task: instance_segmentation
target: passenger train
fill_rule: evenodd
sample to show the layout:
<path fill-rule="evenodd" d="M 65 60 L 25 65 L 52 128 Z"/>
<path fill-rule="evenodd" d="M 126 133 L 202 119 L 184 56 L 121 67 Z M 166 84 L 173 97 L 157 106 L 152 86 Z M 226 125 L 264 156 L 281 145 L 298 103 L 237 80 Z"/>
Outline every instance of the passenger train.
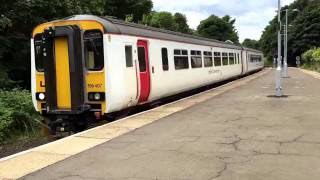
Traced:
<path fill-rule="evenodd" d="M 31 67 L 32 96 L 35 109 L 45 117 L 53 133 L 64 131 L 74 131 L 77 126 L 87 125 L 88 119 L 93 118 L 100 118 L 108 114 L 135 106 L 152 102 L 173 95 L 257 71 L 264 67 L 262 52 L 228 43 L 170 31 L 122 21 L 111 18 L 88 15 L 78 15 L 42 24 L 34 29 L 31 40 Z"/>

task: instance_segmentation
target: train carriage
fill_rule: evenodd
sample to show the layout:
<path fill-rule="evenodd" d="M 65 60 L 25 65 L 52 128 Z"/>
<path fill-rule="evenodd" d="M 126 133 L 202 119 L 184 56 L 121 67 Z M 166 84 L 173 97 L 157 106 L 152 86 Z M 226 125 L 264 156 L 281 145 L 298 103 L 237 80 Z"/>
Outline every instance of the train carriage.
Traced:
<path fill-rule="evenodd" d="M 53 132 L 60 131 L 74 131 L 77 126 L 86 125 L 89 119 L 98 118 L 107 114 L 142 104 L 148 103 L 169 96 L 253 72 L 263 68 L 262 53 L 256 50 L 214 40 L 158 29 L 105 17 L 100 17 L 89 15 L 79 15 L 47 23 L 38 26 L 34 29 L 31 40 L 32 80 L 32 97 L 36 110 L 48 119 L 48 123 Z"/>

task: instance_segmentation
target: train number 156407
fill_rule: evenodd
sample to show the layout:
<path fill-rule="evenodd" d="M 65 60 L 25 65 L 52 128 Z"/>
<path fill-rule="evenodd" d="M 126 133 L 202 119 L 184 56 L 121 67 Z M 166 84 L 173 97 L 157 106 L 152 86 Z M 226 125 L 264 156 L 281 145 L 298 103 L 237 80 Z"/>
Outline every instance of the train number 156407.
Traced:
<path fill-rule="evenodd" d="M 90 89 L 97 88 L 102 88 L 102 84 L 88 84 L 88 88 Z"/>

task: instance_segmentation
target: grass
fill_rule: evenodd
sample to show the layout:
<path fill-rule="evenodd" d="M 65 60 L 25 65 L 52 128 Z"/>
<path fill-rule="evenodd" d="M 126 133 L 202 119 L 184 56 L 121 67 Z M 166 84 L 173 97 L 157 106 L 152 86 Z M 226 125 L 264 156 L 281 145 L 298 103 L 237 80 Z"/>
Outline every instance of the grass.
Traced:
<path fill-rule="evenodd" d="M 301 68 L 313 71 L 319 72 L 320 74 L 320 63 L 311 63 L 313 64 L 309 63 L 305 63 L 307 64 L 303 64 L 301 67 Z"/>

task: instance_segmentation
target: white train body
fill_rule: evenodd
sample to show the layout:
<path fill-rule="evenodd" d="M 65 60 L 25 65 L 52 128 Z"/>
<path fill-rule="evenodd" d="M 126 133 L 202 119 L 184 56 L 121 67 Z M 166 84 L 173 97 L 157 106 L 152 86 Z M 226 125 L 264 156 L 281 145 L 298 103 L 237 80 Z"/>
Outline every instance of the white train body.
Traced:
<path fill-rule="evenodd" d="M 32 61 L 32 92 L 35 108 L 43 114 L 52 117 L 65 117 L 71 115 L 84 113 L 90 111 L 106 114 L 122 110 L 130 107 L 155 101 L 176 94 L 257 71 L 264 67 L 262 52 L 256 50 L 208 39 L 143 26 L 111 19 L 87 15 L 79 15 L 64 20 L 51 22 L 38 26 L 35 30 L 31 41 Z M 75 33 L 83 35 L 77 42 L 82 43 L 79 47 L 75 44 L 71 45 L 70 37 L 76 38 Z M 96 59 L 103 54 L 102 62 L 99 62 L 100 68 L 91 70 L 88 66 L 96 66 Z M 47 52 L 37 51 L 40 49 L 45 51 L 48 46 L 52 55 L 42 64 L 38 61 L 47 58 Z M 51 44 L 45 41 L 48 37 L 52 39 Z M 67 52 L 63 53 L 63 47 L 69 47 Z M 84 60 L 79 63 L 74 56 Z M 101 43 L 99 39 L 99 33 L 101 33 Z M 56 35 L 50 37 L 50 32 Z M 68 37 L 65 42 L 62 37 Z M 69 73 L 63 75 L 64 70 Z M 52 61 L 51 65 L 45 64 Z M 98 52 L 100 46 L 102 52 Z M 39 95 L 47 97 L 43 99 Z M 79 79 L 76 75 L 83 77 Z M 89 32 L 87 37 L 85 32 Z M 65 78 L 69 81 L 64 82 Z M 56 51 L 61 48 L 60 52 Z M 64 61 L 57 58 L 65 59 Z M 73 94 L 78 94 L 78 97 Z"/>
<path fill-rule="evenodd" d="M 253 54 L 259 54 L 259 53 L 246 50 L 230 49 L 215 47 L 210 47 L 206 46 L 154 39 L 122 35 L 105 35 L 105 39 L 111 38 L 111 42 L 105 42 L 105 51 L 107 55 L 105 60 L 106 68 L 106 76 L 108 80 L 106 92 L 110 92 L 106 95 L 108 104 L 107 113 L 117 111 L 128 107 L 137 105 L 138 103 L 137 97 L 139 96 L 139 91 L 137 91 L 139 79 L 137 71 L 134 66 L 127 68 L 126 65 L 124 50 L 125 45 L 132 45 L 134 50 L 136 47 L 136 42 L 141 39 L 148 41 L 149 53 L 149 67 L 150 69 L 154 68 L 154 72 L 150 74 L 151 81 L 151 88 L 148 102 L 154 101 L 162 98 L 218 82 L 256 71 L 264 67 L 262 62 L 248 62 L 246 57 L 242 59 L 245 63 L 223 66 L 218 66 L 198 68 L 191 68 L 180 70 L 175 70 L 174 59 L 174 49 L 186 49 L 190 53 L 191 50 L 209 51 L 213 53 L 217 52 Z M 168 50 L 169 70 L 164 72 L 162 65 L 161 47 L 166 47 Z M 133 53 L 133 58 L 135 62 L 138 62 L 138 57 L 137 53 Z M 246 71 L 242 71 L 242 66 L 246 64 L 248 65 Z M 189 65 L 191 64 L 189 54 Z"/>

